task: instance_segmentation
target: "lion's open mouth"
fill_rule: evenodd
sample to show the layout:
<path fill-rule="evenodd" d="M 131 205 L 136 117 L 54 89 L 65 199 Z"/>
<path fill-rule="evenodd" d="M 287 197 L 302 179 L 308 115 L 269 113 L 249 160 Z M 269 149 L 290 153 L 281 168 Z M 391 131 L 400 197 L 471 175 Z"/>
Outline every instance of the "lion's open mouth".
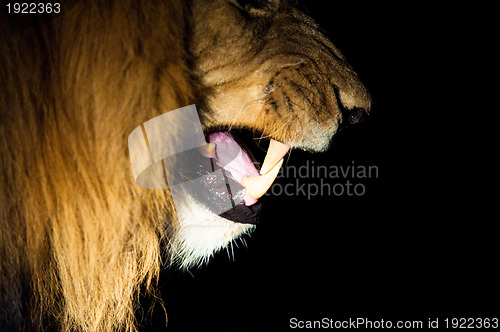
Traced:
<path fill-rule="evenodd" d="M 245 144 L 232 133 L 225 131 L 211 131 L 206 137 L 208 144 L 207 149 L 201 153 L 206 157 L 210 157 L 212 162 L 212 172 L 219 168 L 223 171 L 217 175 L 212 173 L 204 175 L 204 184 L 212 195 L 220 199 L 231 201 L 232 208 L 221 213 L 218 215 L 233 221 L 243 223 L 258 223 L 262 205 L 258 200 L 266 193 L 276 178 L 283 162 L 283 158 L 291 147 L 272 139 L 261 167 Z M 207 203 L 212 199 L 209 197 L 195 197 L 203 202 Z"/>

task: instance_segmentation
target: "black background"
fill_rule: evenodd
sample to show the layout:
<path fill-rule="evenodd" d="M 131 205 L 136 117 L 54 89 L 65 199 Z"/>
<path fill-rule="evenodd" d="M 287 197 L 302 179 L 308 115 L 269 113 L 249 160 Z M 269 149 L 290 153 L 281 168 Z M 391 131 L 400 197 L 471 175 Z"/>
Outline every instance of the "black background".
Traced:
<path fill-rule="evenodd" d="M 284 195 L 266 198 L 262 222 L 251 237 L 246 238 L 247 247 L 240 244 L 230 259 L 226 250 L 217 254 L 208 266 L 186 272 L 164 270 L 160 284 L 168 315 L 168 331 L 289 331 L 289 320 L 294 317 L 300 320 L 319 320 L 326 317 L 338 320 L 362 317 L 374 320 L 422 320 L 452 317 L 499 317 L 499 288 L 498 233 L 493 229 L 499 214 L 493 210 L 497 200 L 494 159 L 499 149 L 490 147 L 497 140 L 489 125 L 495 122 L 493 115 L 499 108 L 493 102 L 486 110 L 479 104 L 492 98 L 487 92 L 491 83 L 483 80 L 494 70 L 482 58 L 477 35 L 469 28 L 480 13 L 444 6 L 437 8 L 419 3 L 402 5 L 373 3 L 309 1 L 307 5 L 312 16 L 319 22 L 335 45 L 342 51 L 372 94 L 373 106 L 371 117 L 363 123 L 340 132 L 334 139 L 329 153 L 314 155 L 294 150 L 287 164 L 299 166 L 313 159 L 317 165 L 377 165 L 379 178 L 364 181 L 366 192 L 362 197 L 288 197 Z M 164 328 L 163 312 L 157 308 L 143 323 L 145 330 Z"/>

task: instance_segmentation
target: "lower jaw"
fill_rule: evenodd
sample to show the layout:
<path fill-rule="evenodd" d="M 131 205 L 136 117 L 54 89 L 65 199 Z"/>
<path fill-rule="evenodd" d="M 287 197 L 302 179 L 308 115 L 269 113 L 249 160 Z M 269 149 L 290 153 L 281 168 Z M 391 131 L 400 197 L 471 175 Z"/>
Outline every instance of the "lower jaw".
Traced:
<path fill-rule="evenodd" d="M 263 203 L 258 201 L 258 202 L 250 206 L 247 206 L 243 204 L 236 205 L 235 207 L 218 215 L 221 217 L 237 223 L 248 224 L 256 224 L 260 223 L 260 215 L 263 207 Z"/>

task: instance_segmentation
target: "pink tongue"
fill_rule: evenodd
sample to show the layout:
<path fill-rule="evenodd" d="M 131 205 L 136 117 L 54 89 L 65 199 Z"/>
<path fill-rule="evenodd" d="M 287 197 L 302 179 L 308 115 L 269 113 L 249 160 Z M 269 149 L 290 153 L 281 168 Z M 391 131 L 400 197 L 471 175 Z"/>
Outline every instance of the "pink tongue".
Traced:
<path fill-rule="evenodd" d="M 260 176 L 259 172 L 248 155 L 239 145 L 228 132 L 214 132 L 208 136 L 208 141 L 217 144 L 215 149 L 218 163 L 220 167 L 229 172 L 236 181 L 241 184 L 241 180 L 243 176 Z M 245 193 L 244 199 L 245 205 L 249 206 L 255 204 L 257 201 Z"/>

